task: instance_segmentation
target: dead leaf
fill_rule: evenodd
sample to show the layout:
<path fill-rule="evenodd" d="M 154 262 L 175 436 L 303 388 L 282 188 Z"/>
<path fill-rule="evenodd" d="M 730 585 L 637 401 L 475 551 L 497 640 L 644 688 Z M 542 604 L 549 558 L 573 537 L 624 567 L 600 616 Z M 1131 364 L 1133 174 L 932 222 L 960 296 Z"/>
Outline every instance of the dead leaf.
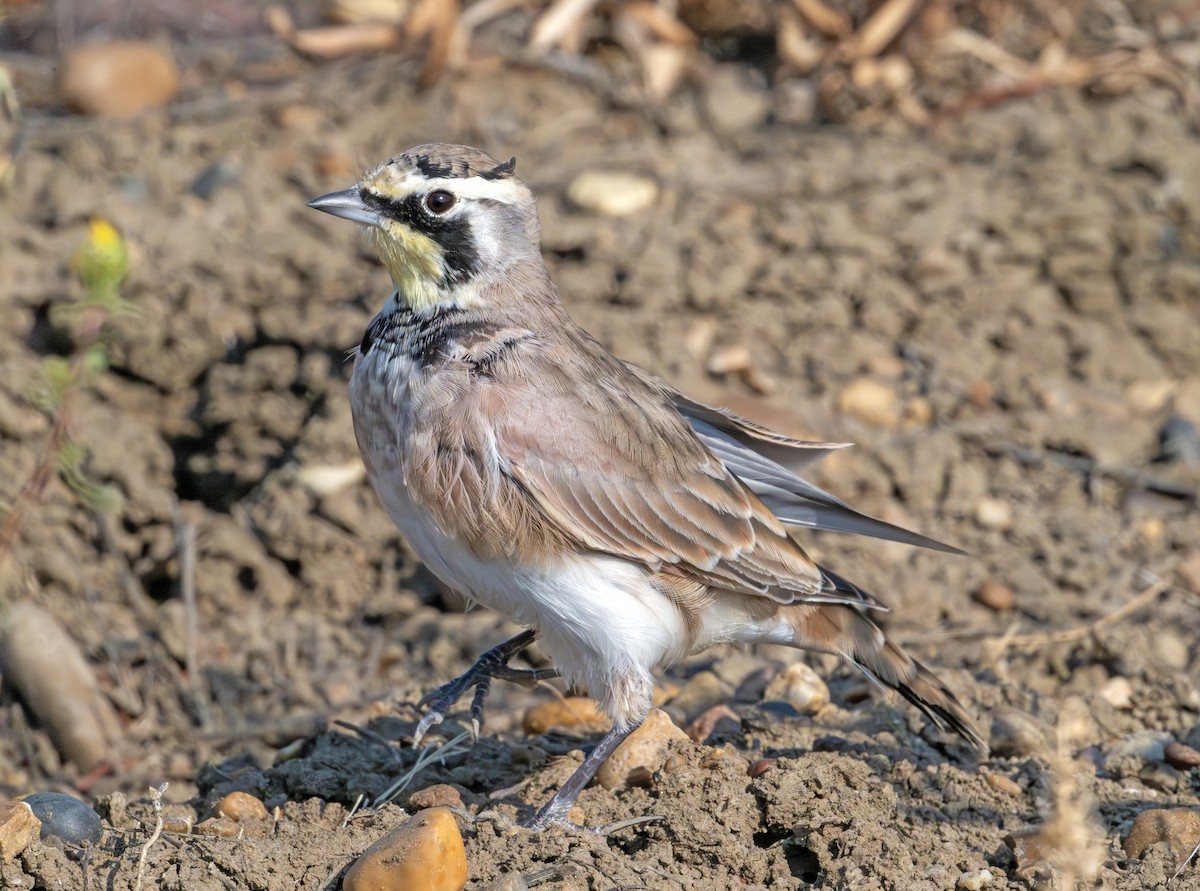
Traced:
<path fill-rule="evenodd" d="M 395 26 L 385 23 L 364 23 L 350 25 L 319 27 L 296 31 L 286 36 L 287 42 L 298 52 L 317 59 L 334 59 L 358 53 L 383 51 L 399 46 L 400 34 Z"/>
<path fill-rule="evenodd" d="M 807 22 L 824 35 L 841 40 L 849 36 L 853 30 L 853 22 L 843 10 L 830 8 L 820 0 L 793 0 L 794 5 Z"/>
<path fill-rule="evenodd" d="M 844 57 L 851 60 L 878 55 L 906 26 L 920 5 L 922 0 L 889 0 L 871 15 L 856 33 L 842 44 L 841 50 Z"/>
<path fill-rule="evenodd" d="M 578 52 L 582 43 L 581 34 L 588 15 L 599 0 L 557 0 L 536 21 L 531 32 L 529 46 L 534 52 L 543 53 L 557 47 L 569 52 Z"/>

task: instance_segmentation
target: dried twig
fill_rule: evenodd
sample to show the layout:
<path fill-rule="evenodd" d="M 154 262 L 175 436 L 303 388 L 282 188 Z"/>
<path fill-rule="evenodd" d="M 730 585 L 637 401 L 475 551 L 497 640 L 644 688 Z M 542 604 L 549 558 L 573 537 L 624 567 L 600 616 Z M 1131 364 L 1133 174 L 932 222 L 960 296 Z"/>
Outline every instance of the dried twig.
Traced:
<path fill-rule="evenodd" d="M 141 891 L 144 874 L 145 861 L 150 849 L 160 838 L 163 827 L 162 804 L 162 797 L 169 784 L 165 782 L 156 788 L 150 786 L 149 793 L 155 817 L 155 826 L 153 831 L 142 847 L 139 855 L 137 875 L 135 885 L 135 891 Z"/>
<path fill-rule="evenodd" d="M 964 628 L 940 630 L 909 637 L 902 642 L 912 645 L 926 644 L 933 641 L 972 640 L 987 640 L 988 649 L 997 653 L 1010 649 L 1033 649 L 1051 644 L 1075 642 L 1086 639 L 1126 618 L 1131 614 L 1148 605 L 1159 595 L 1174 587 L 1154 574 L 1143 570 L 1138 574 L 1143 576 L 1148 586 L 1111 612 L 1082 625 L 1056 631 L 1022 635 L 1017 633 L 1020 623 L 1014 622 L 1007 627 L 1004 633 L 998 636 L 991 630 L 979 628 Z"/>
<path fill-rule="evenodd" d="M 1188 856 L 1180 865 L 1172 876 L 1170 881 L 1173 881 L 1181 875 L 1188 865 L 1200 852 L 1200 843 L 1197 843 Z"/>
<path fill-rule="evenodd" d="M 199 679 L 197 653 L 198 617 L 196 598 L 196 528 L 194 523 L 176 523 L 176 531 L 180 560 L 180 586 L 185 612 L 185 666 L 193 691 L 198 693 Z"/>
<path fill-rule="evenodd" d="M 843 56 L 849 60 L 873 57 L 877 55 L 901 33 L 922 4 L 924 0 L 888 0 L 867 19 L 859 30 L 841 45 L 840 49 Z"/>
<path fill-rule="evenodd" d="M 1151 575 L 1152 582 L 1143 590 L 1111 612 L 1083 625 L 1057 631 L 1023 635 L 1013 635 L 1007 634 L 995 641 L 1002 649 L 1035 649 L 1046 645 L 1079 641 L 1095 636 L 1098 632 L 1119 622 L 1133 613 L 1149 605 L 1161 594 L 1170 588 L 1169 582 Z"/>
<path fill-rule="evenodd" d="M 1135 468 L 1102 464 L 1090 457 L 1070 454 L 1049 449 L 1035 449 L 1008 442 L 991 442 L 981 438 L 969 437 L 984 449 L 988 455 L 1010 457 L 1024 466 L 1038 467 L 1047 464 L 1059 464 L 1088 475 L 1105 477 L 1127 485 L 1175 498 L 1196 500 L 1200 495 L 1195 486 L 1158 477 Z"/>
<path fill-rule="evenodd" d="M 436 760 L 444 761 L 446 758 L 469 751 L 470 745 L 465 744 L 473 737 L 470 731 L 463 732 L 439 745 L 422 749 L 413 765 L 379 796 L 372 803 L 372 807 L 379 807 L 393 799 L 408 786 L 419 772 Z"/>
<path fill-rule="evenodd" d="M 78 337 L 76 350 L 69 362 L 68 377 L 72 384 L 65 389 L 53 413 L 53 424 L 50 432 L 43 444 L 34 471 L 22 487 L 15 501 L 0 524 L 0 567 L 4 564 L 11 552 L 13 544 L 23 524 L 28 509 L 39 502 L 52 475 L 60 468 L 63 452 L 69 440 L 70 412 L 70 399 L 73 389 L 82 378 L 88 361 L 90 347 L 99 341 L 107 316 L 106 312 L 98 307 L 88 307 L 84 313 Z"/>

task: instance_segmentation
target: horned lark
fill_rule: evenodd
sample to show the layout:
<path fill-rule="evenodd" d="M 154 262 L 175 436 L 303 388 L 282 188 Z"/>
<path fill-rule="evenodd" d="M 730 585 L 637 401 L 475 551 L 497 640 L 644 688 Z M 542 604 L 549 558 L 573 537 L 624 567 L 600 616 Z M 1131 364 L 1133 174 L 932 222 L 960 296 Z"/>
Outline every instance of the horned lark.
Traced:
<path fill-rule="evenodd" d="M 798 476 L 798 471 L 842 444 L 798 441 L 691 400 L 654 376 L 618 359 L 571 320 L 540 256 L 540 230 L 533 194 L 514 174 L 515 159 L 500 163 L 475 148 L 429 143 L 396 155 L 366 173 L 355 187 L 314 199 L 309 206 L 364 225 L 396 287 L 362 338 L 350 387 L 355 432 L 367 471 L 382 504 L 421 559 L 449 586 L 531 629 L 489 652 L 466 674 L 436 691 L 420 735 L 473 686 L 476 722 L 492 677 L 529 678 L 506 663 L 536 635 L 567 681 L 584 684 L 612 718 L 613 726 L 556 795 L 526 824 L 536 829 L 560 822 L 604 759 L 643 721 L 651 705 L 652 669 L 718 643 L 769 642 L 842 655 L 877 681 L 896 690 L 940 727 L 953 729 L 982 750 L 984 743 L 956 698 L 934 675 L 887 639 L 869 616 L 880 605 L 861 589 L 812 561 L 789 534 L 794 526 L 851 532 L 948 551 L 955 549 L 862 514 Z"/>

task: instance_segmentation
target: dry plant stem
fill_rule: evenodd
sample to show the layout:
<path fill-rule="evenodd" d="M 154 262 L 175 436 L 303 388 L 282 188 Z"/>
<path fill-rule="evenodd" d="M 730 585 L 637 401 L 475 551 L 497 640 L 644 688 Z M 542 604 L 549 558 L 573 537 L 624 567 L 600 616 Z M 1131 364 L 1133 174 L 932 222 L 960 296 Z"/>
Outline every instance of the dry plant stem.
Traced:
<path fill-rule="evenodd" d="M 169 784 L 164 783 L 157 788 L 151 787 L 149 792 L 155 816 L 155 828 L 141 849 L 138 862 L 138 868 L 134 891 L 141 891 L 144 874 L 145 860 L 150 849 L 158 840 L 161 835 L 163 826 L 162 807 L 162 796 Z"/>
<path fill-rule="evenodd" d="M 199 692 L 199 680 L 197 658 L 198 614 L 196 600 L 196 526 L 190 522 L 177 525 L 180 555 L 180 587 L 185 609 L 185 665 L 189 682 L 195 692 Z"/>
<path fill-rule="evenodd" d="M 1187 867 L 1190 862 L 1200 853 L 1200 843 L 1198 843 L 1192 850 L 1188 856 L 1180 865 L 1171 878 L 1171 882 L 1179 877 Z"/>
<path fill-rule="evenodd" d="M 954 629 L 915 636 L 904 642 L 914 644 L 938 640 L 967 640 L 988 638 L 990 647 L 998 652 L 1013 648 L 1034 648 L 1051 644 L 1082 640 L 1118 622 L 1152 602 L 1155 598 L 1173 587 L 1167 582 L 1154 576 L 1150 585 L 1111 612 L 1083 625 L 1057 631 L 1037 634 L 1020 635 L 1014 634 L 1018 624 L 1014 622 L 1006 632 L 998 637 L 989 631 L 980 629 Z"/>
<path fill-rule="evenodd" d="M 13 544 L 22 527 L 27 510 L 39 501 L 58 463 L 59 455 L 66 440 L 70 415 L 64 404 L 55 411 L 53 427 L 42 447 L 38 462 L 30 478 L 26 481 L 0 527 L 0 566 L 4 565 L 11 553 Z"/>
<path fill-rule="evenodd" d="M 68 387 L 54 413 L 54 422 L 50 432 L 42 446 L 34 471 L 22 487 L 0 526 L 0 568 L 6 563 L 29 508 L 39 502 L 47 485 L 54 473 L 69 432 L 70 400 L 73 387 Z M 73 383 L 78 380 L 88 349 L 98 340 L 107 316 L 101 308 L 89 307 L 83 316 L 76 350 L 70 361 L 70 376 Z"/>
<path fill-rule="evenodd" d="M 448 757 L 469 751 L 470 745 L 464 745 L 472 736 L 469 731 L 465 731 L 439 745 L 422 749 L 417 759 L 407 772 L 400 777 L 370 805 L 375 808 L 382 806 L 396 797 L 409 785 L 418 773 L 436 759 L 443 760 Z"/>
<path fill-rule="evenodd" d="M 1083 640 L 1116 623 L 1149 604 L 1162 593 L 1170 588 L 1170 584 L 1161 579 L 1157 579 L 1145 589 L 1113 611 L 1087 624 L 1063 630 L 1038 634 L 1004 636 L 995 642 L 1003 649 L 1014 648 L 1036 648 L 1046 645 Z"/>

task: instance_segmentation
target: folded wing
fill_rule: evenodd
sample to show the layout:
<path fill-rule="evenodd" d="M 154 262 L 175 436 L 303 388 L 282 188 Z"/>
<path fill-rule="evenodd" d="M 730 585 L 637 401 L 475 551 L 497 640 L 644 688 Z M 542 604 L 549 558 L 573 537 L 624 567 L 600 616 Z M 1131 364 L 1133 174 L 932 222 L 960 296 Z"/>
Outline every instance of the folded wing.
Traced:
<path fill-rule="evenodd" d="M 741 479 L 697 435 L 667 399 L 611 359 L 598 355 L 589 375 L 557 374 L 548 368 L 538 374 L 539 390 L 523 388 L 508 395 L 495 424 L 495 446 L 507 473 L 561 531 L 587 548 L 645 563 L 649 568 L 713 587 L 769 597 L 778 602 L 850 603 L 860 607 L 876 605 L 855 587 L 836 584 L 811 561 L 749 484 Z"/>
<path fill-rule="evenodd" d="M 957 548 L 856 511 L 839 499 L 800 477 L 797 471 L 832 451 L 847 447 L 849 443 L 825 443 L 790 439 L 732 414 L 694 401 L 672 390 L 671 395 L 676 408 L 688 422 L 699 439 L 786 525 L 868 536 L 960 555 L 965 553 Z"/>

